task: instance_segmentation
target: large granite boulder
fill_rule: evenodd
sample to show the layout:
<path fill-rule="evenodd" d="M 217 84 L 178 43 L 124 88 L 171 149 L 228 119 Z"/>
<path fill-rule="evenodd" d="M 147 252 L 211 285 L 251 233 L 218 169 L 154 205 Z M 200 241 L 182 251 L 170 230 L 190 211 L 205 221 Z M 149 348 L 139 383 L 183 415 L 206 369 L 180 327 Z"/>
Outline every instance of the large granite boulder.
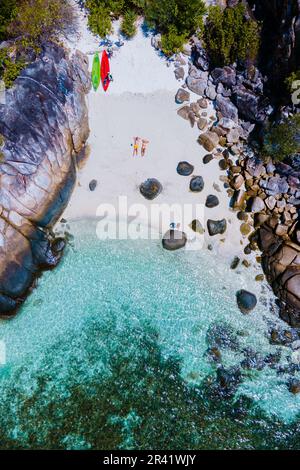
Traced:
<path fill-rule="evenodd" d="M 265 121 L 266 117 L 272 112 L 272 108 L 267 100 L 264 96 L 246 88 L 243 84 L 235 87 L 233 96 L 233 100 L 239 111 L 240 116 L 248 121 L 253 122 L 261 123 Z"/>
<path fill-rule="evenodd" d="M 221 112 L 222 116 L 230 119 L 236 123 L 238 122 L 238 111 L 237 107 L 233 104 L 230 98 L 224 97 L 221 95 L 217 95 L 216 100 L 216 109 Z"/>
<path fill-rule="evenodd" d="M 230 88 L 236 84 L 236 70 L 230 66 L 226 66 L 222 68 L 215 68 L 212 72 L 211 74 L 213 78 L 215 84 L 217 84 L 221 83 L 225 86 Z"/>
<path fill-rule="evenodd" d="M 208 83 L 208 72 L 199 70 L 195 67 L 191 65 L 189 72 L 189 74 L 186 80 L 186 84 L 190 91 L 191 91 L 201 96 L 203 96 Z"/>
<path fill-rule="evenodd" d="M 48 237 L 49 230 L 58 219 L 68 202 L 76 179 L 76 165 L 77 157 L 82 151 L 89 134 L 88 121 L 88 114 L 85 97 L 90 88 L 90 82 L 87 57 L 77 51 L 71 59 L 62 47 L 50 43 L 43 46 L 40 57 L 22 72 L 12 88 L 6 92 L 6 103 L 0 106 L 0 134 L 4 142 L 0 167 L 0 300 L 0 315 L 6 316 L 14 313 L 17 307 L 24 299 L 40 270 L 56 266 L 62 252 L 54 249 L 55 243 Z"/>
<path fill-rule="evenodd" d="M 284 241 L 274 233 L 273 229 L 267 222 L 261 226 L 259 233 L 259 243 L 260 247 L 263 252 L 262 261 L 262 265 L 268 280 L 272 287 L 275 293 L 280 298 L 280 313 L 281 317 L 293 326 L 300 327 L 300 246 L 290 241 Z"/>

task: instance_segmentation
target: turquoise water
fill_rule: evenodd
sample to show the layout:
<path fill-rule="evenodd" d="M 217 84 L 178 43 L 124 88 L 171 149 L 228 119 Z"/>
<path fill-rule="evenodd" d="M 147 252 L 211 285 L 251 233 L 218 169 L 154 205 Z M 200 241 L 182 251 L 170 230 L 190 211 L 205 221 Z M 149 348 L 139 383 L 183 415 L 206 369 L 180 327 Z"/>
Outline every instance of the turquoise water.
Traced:
<path fill-rule="evenodd" d="M 95 234 L 95 221 L 81 221 L 70 225 L 74 240 L 58 269 L 42 275 L 38 286 L 15 319 L 0 324 L 0 338 L 6 343 L 7 365 L 0 367 L 1 389 L 0 408 L 1 448 L 95 448 L 99 449 L 130 448 L 166 449 L 179 448 L 267 448 L 293 446 L 300 407 L 300 397 L 291 395 L 286 387 L 287 377 L 268 367 L 261 371 L 243 370 L 240 384 L 227 400 L 213 393 L 217 367 L 207 352 L 209 346 L 214 346 L 219 330 L 226 330 L 231 341 L 220 347 L 223 365 L 227 368 L 239 365 L 244 358 L 244 348 L 251 347 L 263 356 L 281 349 L 281 364 L 288 364 L 289 349 L 270 346 L 267 336 L 268 326 L 278 320 L 265 305 L 266 295 L 251 315 L 242 315 L 236 306 L 235 291 L 250 286 L 250 272 L 236 273 L 207 251 L 166 253 L 158 241 L 99 241 Z"/>

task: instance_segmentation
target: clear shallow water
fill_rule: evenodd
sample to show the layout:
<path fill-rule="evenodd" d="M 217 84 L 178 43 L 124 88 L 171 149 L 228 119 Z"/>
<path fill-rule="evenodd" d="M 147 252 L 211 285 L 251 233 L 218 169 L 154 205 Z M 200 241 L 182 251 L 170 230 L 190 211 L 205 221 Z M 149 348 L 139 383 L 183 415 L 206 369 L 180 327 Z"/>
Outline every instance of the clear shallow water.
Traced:
<path fill-rule="evenodd" d="M 267 336 L 268 322 L 277 321 L 262 303 L 248 316 L 242 315 L 236 306 L 235 293 L 239 288 L 253 288 L 253 273 L 237 274 L 207 252 L 165 252 L 158 241 L 98 241 L 95 235 L 95 222 L 82 221 L 72 224 L 71 231 L 75 236 L 74 247 L 70 247 L 58 269 L 46 273 L 18 316 L 13 321 L 0 323 L 0 338 L 5 341 L 7 350 L 7 365 L 1 369 L 0 427 L 2 431 L 0 447 L 83 448 L 251 448 L 296 445 L 290 443 L 291 424 L 288 428 L 283 422 L 296 422 L 300 408 L 300 397 L 291 395 L 286 387 L 287 377 L 268 367 L 261 371 L 243 371 L 242 380 L 234 394 L 224 401 L 213 393 L 217 367 L 207 353 L 208 346 L 214 346 L 220 330 L 226 331 L 230 340 L 221 348 L 222 362 L 227 368 L 237 365 L 244 359 L 244 349 L 249 346 L 264 356 L 279 349 L 270 345 Z M 282 364 L 286 363 L 289 350 L 282 347 Z"/>

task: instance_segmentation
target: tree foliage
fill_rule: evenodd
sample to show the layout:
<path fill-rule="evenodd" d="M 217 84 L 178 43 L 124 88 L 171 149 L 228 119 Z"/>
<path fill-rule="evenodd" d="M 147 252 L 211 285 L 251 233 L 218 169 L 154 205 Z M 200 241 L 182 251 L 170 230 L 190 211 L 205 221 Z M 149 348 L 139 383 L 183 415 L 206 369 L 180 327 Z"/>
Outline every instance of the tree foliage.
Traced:
<path fill-rule="evenodd" d="M 44 41 L 48 41 L 58 37 L 72 27 L 74 22 L 73 9 L 67 0 L 0 0 L 0 40 L 8 40 L 13 44 L 12 51 L 8 48 L 0 49 L 0 78 L 4 80 L 6 86 L 10 87 L 19 74 L 25 64 L 26 52 L 31 49 L 39 50 L 40 45 Z"/>
<path fill-rule="evenodd" d="M 24 45 L 37 45 L 44 40 L 49 40 L 65 32 L 74 19 L 73 16 L 73 10 L 67 0 L 19 0 L 15 13 L 14 18 L 8 26 L 8 31 L 10 36 L 19 38 Z"/>
<path fill-rule="evenodd" d="M 25 63 L 22 59 L 14 60 L 9 54 L 9 49 L 0 49 L 0 76 L 3 80 L 5 84 L 6 88 L 10 88 L 24 67 Z M 1 147 L 1 141 L 0 144 Z"/>
<path fill-rule="evenodd" d="M 245 61 L 247 60 L 254 61 L 258 53 L 260 42 L 260 35 L 259 26 L 257 22 L 246 17 L 246 10 L 244 4 L 238 4 L 236 7 L 223 10 L 218 6 L 214 6 L 209 9 L 209 13 L 206 24 L 204 34 L 204 39 L 212 61 L 217 66 L 227 65 L 239 61 Z"/>
<path fill-rule="evenodd" d="M 281 123 L 273 125 L 266 134 L 264 143 L 263 152 L 266 156 L 270 156 L 277 161 L 281 161 L 288 157 L 300 152 L 300 114 L 296 114 Z"/>
<path fill-rule="evenodd" d="M 15 0 L 1 0 L 0 5 L 0 41 L 5 40 L 7 39 L 8 35 L 8 27 L 12 21 L 16 14 L 17 10 L 17 1 Z"/>
<path fill-rule="evenodd" d="M 205 3 L 201 0 L 86 0 L 86 6 L 89 12 L 89 23 L 91 30 L 102 37 L 110 33 L 111 29 L 111 19 L 123 16 L 122 27 L 122 31 L 126 36 L 131 37 L 135 32 L 134 23 L 137 15 L 143 15 L 148 24 L 162 34 L 163 51 L 169 55 L 175 52 L 179 51 L 184 43 L 193 33 L 197 32 L 202 23 L 202 18 L 206 11 Z"/>
<path fill-rule="evenodd" d="M 124 35 L 129 38 L 132 38 L 136 33 L 136 27 L 135 23 L 137 19 L 137 17 L 136 13 L 132 10 L 129 10 L 125 12 L 125 13 L 122 20 L 121 30 L 123 34 Z"/>

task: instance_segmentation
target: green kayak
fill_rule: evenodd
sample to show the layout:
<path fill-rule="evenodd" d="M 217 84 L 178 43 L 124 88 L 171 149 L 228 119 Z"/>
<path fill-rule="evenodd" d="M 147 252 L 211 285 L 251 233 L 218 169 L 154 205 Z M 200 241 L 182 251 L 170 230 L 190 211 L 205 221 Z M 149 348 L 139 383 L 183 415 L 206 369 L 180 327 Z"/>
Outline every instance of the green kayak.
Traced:
<path fill-rule="evenodd" d="M 100 63 L 99 54 L 97 53 L 95 53 L 93 61 L 92 72 L 92 82 L 94 90 L 97 91 L 98 88 L 101 80 L 100 69 Z"/>

